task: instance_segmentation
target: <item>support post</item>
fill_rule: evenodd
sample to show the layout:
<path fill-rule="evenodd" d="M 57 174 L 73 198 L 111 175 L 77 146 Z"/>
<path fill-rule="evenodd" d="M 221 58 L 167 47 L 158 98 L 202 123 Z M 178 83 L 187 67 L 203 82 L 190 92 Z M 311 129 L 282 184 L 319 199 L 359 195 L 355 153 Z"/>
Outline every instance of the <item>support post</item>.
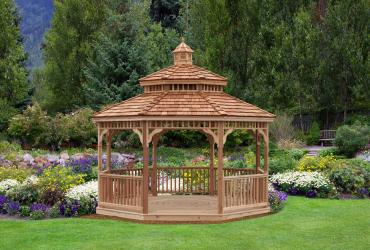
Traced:
<path fill-rule="evenodd" d="M 268 175 L 268 162 L 269 146 L 269 139 L 268 126 L 264 132 L 265 133 L 264 140 L 264 173 Z"/>
<path fill-rule="evenodd" d="M 154 136 L 152 142 L 152 163 L 151 182 L 151 188 L 152 194 L 153 196 L 157 196 L 157 159 L 156 155 L 157 147 L 159 139 L 159 136 Z"/>
<path fill-rule="evenodd" d="M 143 214 L 148 214 L 148 196 L 149 176 L 149 161 L 148 142 L 148 129 L 147 122 L 143 121 L 142 133 L 143 139 L 142 138 L 143 156 L 143 203 Z"/>
<path fill-rule="evenodd" d="M 218 212 L 219 214 L 223 214 L 224 200 L 224 192 L 223 173 L 223 156 L 224 136 L 224 123 L 219 121 L 218 126 L 218 134 L 217 132 L 218 140 L 217 146 L 218 148 L 218 170 L 217 168 L 218 176 Z"/>
<path fill-rule="evenodd" d="M 208 135 L 207 137 L 210 145 L 209 151 L 210 159 L 210 164 L 209 169 L 210 167 L 209 174 L 209 191 L 210 195 L 214 195 L 215 193 L 215 179 L 214 162 L 214 145 L 215 143 L 213 137 Z"/>
<path fill-rule="evenodd" d="M 107 159 L 106 163 L 107 167 L 107 172 L 110 173 L 111 173 L 111 148 L 112 132 L 110 131 L 107 132 L 106 145 L 106 155 Z"/>
<path fill-rule="evenodd" d="M 102 133 L 102 128 L 101 130 L 99 123 L 98 125 L 98 143 L 97 147 L 98 151 L 98 200 L 101 201 L 102 199 L 102 185 L 100 176 L 102 169 Z"/>
<path fill-rule="evenodd" d="M 258 131 L 258 129 L 255 133 L 255 137 L 256 149 L 256 174 L 258 174 L 260 169 L 260 135 Z"/>

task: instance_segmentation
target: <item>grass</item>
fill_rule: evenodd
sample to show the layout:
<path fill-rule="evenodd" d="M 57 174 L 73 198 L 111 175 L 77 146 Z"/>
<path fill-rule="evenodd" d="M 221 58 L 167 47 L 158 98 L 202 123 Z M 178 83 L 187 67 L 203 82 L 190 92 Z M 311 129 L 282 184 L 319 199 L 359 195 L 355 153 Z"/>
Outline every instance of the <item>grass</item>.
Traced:
<path fill-rule="evenodd" d="M 253 219 L 222 224 L 204 225 L 148 225 L 109 220 L 79 219 L 59 219 L 39 221 L 18 221 L 4 220 L 0 221 L 0 249 L 370 249 L 370 200 L 342 200 L 308 199 L 300 197 L 289 197 L 286 207 L 280 213 L 264 217 Z"/>

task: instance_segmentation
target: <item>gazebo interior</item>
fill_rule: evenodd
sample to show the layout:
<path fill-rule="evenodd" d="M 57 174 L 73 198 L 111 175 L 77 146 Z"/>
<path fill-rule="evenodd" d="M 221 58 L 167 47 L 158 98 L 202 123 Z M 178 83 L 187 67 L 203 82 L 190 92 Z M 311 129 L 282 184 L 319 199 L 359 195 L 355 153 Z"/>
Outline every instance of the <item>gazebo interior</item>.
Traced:
<path fill-rule="evenodd" d="M 144 93 L 119 103 L 114 104 L 99 112 L 94 114 L 93 119 L 98 129 L 98 153 L 99 203 L 96 214 L 119 217 L 134 220 L 153 222 L 220 222 L 269 213 L 268 196 L 268 124 L 274 120 L 274 115 L 255 106 L 224 93 L 224 88 L 227 84 L 227 79 L 198 66 L 193 65 L 192 60 L 193 50 L 182 41 L 173 52 L 175 64 L 140 79 L 140 85 L 144 88 Z M 196 130 L 205 134 L 209 143 L 209 167 L 161 167 L 157 166 L 156 153 L 160 136 L 171 130 Z M 236 130 L 245 130 L 253 135 L 256 145 L 256 168 L 223 168 L 224 146 L 229 134 Z M 125 130 L 131 130 L 139 136 L 143 150 L 143 168 L 129 167 L 118 169 L 111 169 L 111 144 L 113 136 Z M 107 159 L 103 170 L 103 142 L 105 142 Z M 261 143 L 263 143 L 263 165 L 261 161 Z M 149 160 L 149 150 L 153 150 Z"/>

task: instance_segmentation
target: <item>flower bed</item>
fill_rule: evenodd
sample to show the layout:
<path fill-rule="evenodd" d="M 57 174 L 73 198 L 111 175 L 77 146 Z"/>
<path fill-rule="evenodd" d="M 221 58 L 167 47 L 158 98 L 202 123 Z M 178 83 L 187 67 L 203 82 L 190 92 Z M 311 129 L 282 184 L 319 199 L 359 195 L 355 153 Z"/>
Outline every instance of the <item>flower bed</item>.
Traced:
<path fill-rule="evenodd" d="M 275 188 L 278 190 L 287 192 L 293 195 L 304 195 L 310 198 L 319 197 L 327 197 L 331 194 L 335 192 L 335 190 L 329 179 L 322 174 L 318 172 L 288 172 L 284 173 L 276 174 L 270 177 L 270 180 Z"/>

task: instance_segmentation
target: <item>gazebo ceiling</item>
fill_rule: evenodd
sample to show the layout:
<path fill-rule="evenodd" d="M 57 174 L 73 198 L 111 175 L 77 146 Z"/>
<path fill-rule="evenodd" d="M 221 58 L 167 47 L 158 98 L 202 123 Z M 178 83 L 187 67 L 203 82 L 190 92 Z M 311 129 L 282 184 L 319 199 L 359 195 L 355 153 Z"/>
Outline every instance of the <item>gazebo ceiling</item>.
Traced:
<path fill-rule="evenodd" d="M 110 119 L 119 120 L 151 118 L 161 120 L 175 118 L 205 118 L 217 120 L 223 119 L 230 120 L 245 120 L 264 121 L 269 122 L 273 120 L 274 115 L 253 105 L 238 99 L 223 92 L 223 87 L 227 85 L 227 79 L 203 68 L 196 66 L 192 64 L 192 56 L 193 50 L 183 42 L 173 51 L 174 57 L 174 65 L 160 70 L 154 73 L 140 79 L 140 85 L 144 87 L 144 93 L 132 98 L 119 103 L 114 104 L 103 110 L 94 114 L 93 119 L 96 121 L 109 121 Z"/>

